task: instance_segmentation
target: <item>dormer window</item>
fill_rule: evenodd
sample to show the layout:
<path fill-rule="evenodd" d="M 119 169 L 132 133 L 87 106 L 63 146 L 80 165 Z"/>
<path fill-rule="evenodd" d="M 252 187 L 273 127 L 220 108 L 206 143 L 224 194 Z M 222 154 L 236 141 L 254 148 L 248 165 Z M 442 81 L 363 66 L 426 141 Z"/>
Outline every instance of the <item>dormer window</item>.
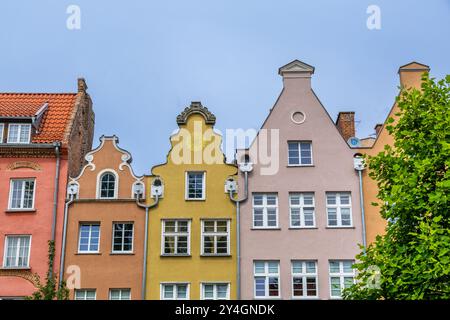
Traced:
<path fill-rule="evenodd" d="M 3 135 L 4 131 L 4 124 L 2 123 L 0 123 L 0 143 L 3 143 L 3 139 L 4 133 Z"/>
<path fill-rule="evenodd" d="M 100 175 L 99 182 L 99 186 L 98 198 L 103 199 L 113 199 L 117 197 L 117 182 L 116 175 L 112 172 L 108 171 Z"/>
<path fill-rule="evenodd" d="M 30 142 L 31 130 L 31 124 L 9 124 L 8 129 L 8 134 L 7 143 L 12 143 L 25 144 Z"/>

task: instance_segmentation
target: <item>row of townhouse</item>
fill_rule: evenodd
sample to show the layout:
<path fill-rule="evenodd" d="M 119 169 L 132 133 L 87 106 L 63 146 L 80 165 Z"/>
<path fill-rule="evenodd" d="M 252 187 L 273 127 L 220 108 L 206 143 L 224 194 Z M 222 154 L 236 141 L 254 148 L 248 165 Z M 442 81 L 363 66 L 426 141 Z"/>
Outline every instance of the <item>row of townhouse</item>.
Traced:
<path fill-rule="evenodd" d="M 178 131 L 170 137 L 171 146 L 165 163 L 153 167 L 149 175 L 137 176 L 131 167 L 132 155 L 120 147 L 117 136 L 102 136 L 98 147 L 91 151 L 94 123 L 92 104 L 83 79 L 79 79 L 77 94 L 0 94 L 0 208 L 6 208 L 0 215 L 0 298 L 19 298 L 32 294 L 37 283 L 36 274 L 44 279 L 47 271 L 47 240 L 55 240 L 56 260 L 52 271 L 67 282 L 72 300 L 181 299 L 339 299 L 343 289 L 353 283 L 355 274 L 352 265 L 360 249 L 358 245 L 373 241 L 376 235 L 383 232 L 384 222 L 370 202 L 376 201 L 376 185 L 359 166 L 358 154 L 375 154 L 392 142 L 383 125 L 376 125 L 376 138 L 362 139 L 360 145 L 352 145 L 355 135 L 354 112 L 341 112 L 334 123 L 311 87 L 312 66 L 296 60 L 278 69 L 283 81 L 283 89 L 253 142 L 247 150 L 237 150 L 235 163 L 227 163 L 220 147 L 223 138 L 213 130 L 216 117 L 199 102 L 194 102 L 177 116 Z M 422 73 L 430 70 L 427 66 L 413 62 L 399 69 L 401 85 L 419 87 Z M 397 112 L 394 104 L 390 116 Z"/>

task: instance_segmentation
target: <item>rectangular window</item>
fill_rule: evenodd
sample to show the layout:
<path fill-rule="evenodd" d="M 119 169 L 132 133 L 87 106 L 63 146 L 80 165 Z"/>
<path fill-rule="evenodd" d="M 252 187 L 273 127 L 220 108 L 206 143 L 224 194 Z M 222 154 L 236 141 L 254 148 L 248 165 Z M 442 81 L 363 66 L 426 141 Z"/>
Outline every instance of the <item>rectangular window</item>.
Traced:
<path fill-rule="evenodd" d="M 79 289 L 75 290 L 75 297 L 74 295 L 75 300 L 96 300 L 96 290 L 92 289 Z"/>
<path fill-rule="evenodd" d="M 307 141 L 289 141 L 288 144 L 288 165 L 296 166 L 307 165 L 312 165 L 312 143 Z"/>
<path fill-rule="evenodd" d="M 162 255 L 190 255 L 190 220 L 163 220 L 162 223 Z"/>
<path fill-rule="evenodd" d="M 296 193 L 294 194 L 290 194 L 289 198 L 290 204 L 290 228 L 302 228 L 315 227 L 315 212 L 314 193 Z"/>
<path fill-rule="evenodd" d="M 115 253 L 129 253 L 133 252 L 133 235 L 134 227 L 133 223 L 113 223 L 113 247 L 112 251 Z"/>
<path fill-rule="evenodd" d="M 131 300 L 131 289 L 110 289 L 109 294 L 109 299 L 112 300 Z"/>
<path fill-rule="evenodd" d="M 204 300 L 229 300 L 229 284 L 227 283 L 202 283 L 201 286 L 201 299 Z"/>
<path fill-rule="evenodd" d="M 31 235 L 21 235 L 19 236 L 6 236 L 5 243 L 4 268 L 28 268 L 29 266 L 30 251 L 31 245 Z"/>
<path fill-rule="evenodd" d="M 10 183 L 9 208 L 10 209 L 34 209 L 35 180 L 36 179 L 12 179 Z"/>
<path fill-rule="evenodd" d="M 229 255 L 229 220 L 202 220 L 202 254 L 207 255 Z"/>
<path fill-rule="evenodd" d="M 189 300 L 189 284 L 185 283 L 167 283 L 165 284 L 161 284 L 161 300 Z"/>
<path fill-rule="evenodd" d="M 351 197 L 350 192 L 326 192 L 327 213 L 328 227 L 352 227 L 351 201 Z"/>
<path fill-rule="evenodd" d="M 30 141 L 31 129 L 31 124 L 9 124 L 8 129 L 8 135 L 7 142 L 10 143 L 29 143 Z"/>
<path fill-rule="evenodd" d="M 354 283 L 355 272 L 353 268 L 352 269 L 353 261 L 351 260 L 337 260 L 333 261 L 329 261 L 330 286 L 330 296 L 333 298 L 342 298 L 342 291 L 347 288 L 353 285 Z"/>
<path fill-rule="evenodd" d="M 278 205 L 277 194 L 253 194 L 253 228 L 278 228 Z"/>
<path fill-rule="evenodd" d="M 2 123 L 0 123 L 0 143 L 3 143 L 4 131 L 4 124 Z"/>
<path fill-rule="evenodd" d="M 255 298 L 277 298 L 280 296 L 279 281 L 279 261 L 254 261 L 254 292 Z"/>
<path fill-rule="evenodd" d="M 78 253 L 99 253 L 100 229 L 100 224 L 81 224 L 79 234 L 79 246 Z"/>
<path fill-rule="evenodd" d="M 317 289 L 317 261 L 292 261 L 292 293 L 294 298 L 318 298 Z"/>
<path fill-rule="evenodd" d="M 191 200 L 204 200 L 205 198 L 205 172 L 187 172 L 186 175 L 186 199 Z"/>

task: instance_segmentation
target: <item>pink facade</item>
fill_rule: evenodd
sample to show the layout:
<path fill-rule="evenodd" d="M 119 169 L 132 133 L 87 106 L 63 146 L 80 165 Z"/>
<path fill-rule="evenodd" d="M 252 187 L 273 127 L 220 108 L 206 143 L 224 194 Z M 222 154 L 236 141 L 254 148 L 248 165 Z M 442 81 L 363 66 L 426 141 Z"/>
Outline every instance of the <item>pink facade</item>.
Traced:
<path fill-rule="evenodd" d="M 56 159 L 54 156 L 46 158 L 26 158 L 26 168 L 23 158 L 0 158 L 0 202 L 0 256 L 2 260 L 1 264 L 3 273 L 9 272 L 11 276 L 6 275 L 0 276 L 0 297 L 14 298 L 28 296 L 32 294 L 36 289 L 28 277 L 35 273 L 39 274 L 40 278 L 44 281 L 48 268 L 48 242 L 51 238 L 51 233 L 53 214 L 53 196 L 55 188 Z M 34 211 L 14 211 L 8 210 L 10 191 L 10 180 L 21 178 L 34 178 L 36 186 L 34 205 Z M 8 268 L 5 263 L 5 246 L 6 236 L 31 235 L 28 267 L 18 268 Z M 55 272 L 58 271 L 61 248 L 62 231 L 64 207 L 67 178 L 67 160 L 61 160 L 57 215 Z M 21 163 L 18 168 L 14 168 L 16 163 Z M 53 149 L 50 149 L 51 154 Z"/>
<path fill-rule="evenodd" d="M 330 284 L 329 261 L 352 261 L 360 251 L 358 244 L 362 243 L 361 215 L 358 176 L 353 167 L 353 159 L 354 153 L 340 134 L 329 115 L 311 88 L 311 78 L 314 68 L 299 61 L 295 61 L 279 69 L 283 79 L 284 88 L 261 129 L 272 129 L 279 130 L 279 148 L 269 146 L 267 154 L 279 155 L 277 171 L 273 174 L 260 169 L 269 166 L 260 164 L 260 159 L 257 155 L 256 148 L 261 141 L 261 131 L 249 150 L 250 161 L 254 163 L 254 168 L 249 177 L 249 199 L 241 205 L 241 299 L 262 298 L 262 292 L 266 289 L 266 298 L 288 299 L 301 298 L 330 299 Z M 297 196 L 298 193 L 313 194 L 315 225 L 302 228 L 291 227 L 290 195 Z M 339 227 L 328 226 L 326 193 L 336 196 L 335 192 L 350 196 L 351 225 Z M 277 226 L 272 228 L 255 227 L 254 213 L 260 209 L 252 204 L 256 194 L 276 194 L 278 202 L 276 206 L 278 221 Z M 293 295 L 292 261 L 312 261 L 316 263 L 316 288 L 314 293 L 313 284 L 308 285 L 310 295 L 301 296 L 302 286 L 296 285 L 297 295 Z M 288 166 L 288 141 L 309 143 L 312 148 L 312 163 L 301 166 Z M 278 264 L 278 276 L 275 269 L 269 277 L 278 278 L 278 285 L 271 284 L 272 290 L 268 290 L 269 283 L 262 284 L 264 275 L 260 269 L 256 275 L 254 268 L 257 261 L 273 261 L 272 268 Z M 243 177 L 240 173 L 240 186 L 244 185 Z M 304 155 L 308 157 L 307 150 Z"/>

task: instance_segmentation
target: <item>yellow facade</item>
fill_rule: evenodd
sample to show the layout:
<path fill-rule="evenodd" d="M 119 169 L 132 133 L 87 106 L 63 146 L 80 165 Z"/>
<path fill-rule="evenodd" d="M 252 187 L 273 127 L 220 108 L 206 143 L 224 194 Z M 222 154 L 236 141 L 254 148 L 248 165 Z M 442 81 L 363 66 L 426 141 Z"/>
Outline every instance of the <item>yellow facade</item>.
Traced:
<path fill-rule="evenodd" d="M 230 200 L 224 186 L 227 179 L 236 175 L 237 169 L 234 165 L 226 164 L 224 155 L 220 148 L 222 137 L 218 134 L 213 132 L 215 117 L 199 103 L 194 103 L 178 117 L 179 131 L 170 137 L 172 147 L 168 154 L 166 163 L 153 167 L 151 176 L 146 177 L 146 188 L 148 193 L 155 178 L 159 176 L 164 186 L 164 193 L 157 207 L 150 209 L 149 224 L 146 299 L 157 300 L 161 298 L 161 290 L 162 284 L 175 283 L 184 283 L 189 285 L 189 299 L 197 300 L 201 298 L 201 283 L 229 283 L 229 299 L 236 299 L 236 223 L 235 206 Z M 229 221 L 229 254 L 216 256 L 204 256 L 201 251 L 201 242 L 202 234 L 201 221 L 207 219 L 219 219 Z M 190 221 L 190 251 L 188 255 L 175 256 L 165 255 L 162 246 L 163 242 L 163 221 L 168 219 L 185 219 Z M 186 200 L 186 176 L 187 172 L 205 172 L 205 195 L 204 200 Z M 147 196 L 147 202 L 152 204 L 154 200 Z"/>
<path fill-rule="evenodd" d="M 374 206 L 371 204 L 379 202 L 377 197 L 378 193 L 377 183 L 369 175 L 368 170 L 363 170 L 363 183 L 364 203 L 366 222 L 366 237 L 367 245 L 375 241 L 377 236 L 384 234 L 387 223 L 385 219 L 381 217 L 379 212 L 380 206 Z M 389 133 L 386 128 L 386 120 L 392 117 L 395 120 L 399 118 L 395 115 L 400 111 L 396 103 L 395 103 L 389 113 L 377 137 L 372 146 L 359 149 L 359 152 L 367 155 L 368 156 L 375 156 L 384 150 L 385 145 L 394 146 L 394 139 Z M 414 62 L 403 66 L 399 68 L 400 83 L 401 87 L 420 89 L 421 83 L 421 78 L 424 72 L 429 72 L 429 67 L 428 66 Z"/>

